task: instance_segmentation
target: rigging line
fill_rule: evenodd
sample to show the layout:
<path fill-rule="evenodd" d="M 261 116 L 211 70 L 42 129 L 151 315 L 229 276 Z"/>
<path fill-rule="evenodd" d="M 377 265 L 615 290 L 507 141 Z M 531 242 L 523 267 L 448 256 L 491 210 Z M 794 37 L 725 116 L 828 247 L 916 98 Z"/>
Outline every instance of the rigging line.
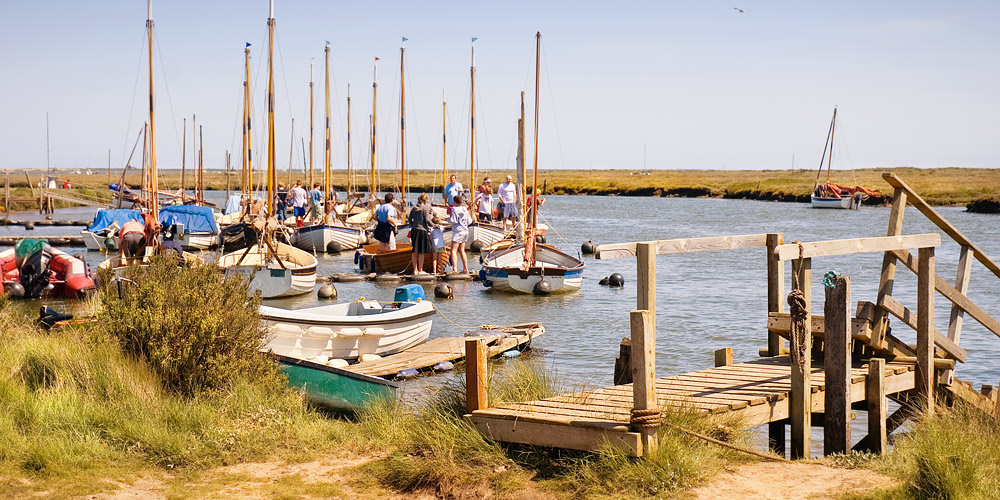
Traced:
<path fill-rule="evenodd" d="M 412 75 L 413 73 L 411 69 L 410 88 L 411 118 L 409 121 L 413 126 L 414 132 L 416 135 L 416 143 L 418 154 L 418 158 L 421 160 L 419 166 L 422 168 L 426 165 L 423 160 L 421 142 L 419 131 L 419 122 L 415 104 L 418 101 L 416 100 Z"/>
<path fill-rule="evenodd" d="M 551 85 L 550 72 L 547 65 L 547 55 L 545 55 L 545 49 L 542 47 L 542 52 L 544 57 L 545 75 L 546 80 L 549 91 L 549 96 L 548 101 L 552 110 L 553 121 L 556 134 L 557 142 L 559 148 L 560 158 L 563 168 L 566 169 L 565 160 L 559 129 L 554 96 Z"/>
<path fill-rule="evenodd" d="M 236 94 L 237 106 L 236 104 L 237 114 L 240 116 L 235 120 L 232 138 L 231 137 L 230 151 L 236 151 L 235 144 L 235 136 L 242 131 L 243 121 L 242 113 L 243 99 L 243 90 Z M 241 74 L 239 80 L 242 84 L 244 76 L 243 72 L 246 70 L 241 66 Z M 241 151 L 241 155 L 246 153 L 245 151 Z"/>
<path fill-rule="evenodd" d="M 142 72 L 142 66 L 147 38 L 146 37 L 147 31 L 144 27 L 141 43 L 140 55 L 139 55 L 135 82 L 133 88 L 133 94 L 131 102 L 130 109 L 128 116 L 128 123 L 126 129 L 126 134 L 123 146 L 121 160 L 123 162 L 122 169 L 127 168 L 127 163 L 128 161 L 125 156 L 125 152 L 128 148 L 129 137 L 128 130 L 131 129 L 135 103 L 140 76 Z"/>
<path fill-rule="evenodd" d="M 481 95 L 481 86 L 477 93 L 479 97 L 480 106 L 478 110 L 481 117 L 481 119 L 477 120 L 483 130 L 483 136 L 487 152 L 487 157 L 489 158 L 490 168 L 491 172 L 493 169 L 492 158 L 488 138 L 488 133 L 486 127 L 487 120 L 485 114 L 485 108 L 484 101 Z M 477 151 L 477 163 L 479 163 L 480 158 L 479 151 Z"/>
<path fill-rule="evenodd" d="M 175 139 L 175 144 L 180 151 L 182 149 L 180 137 L 177 131 L 176 124 L 176 116 L 172 104 L 172 99 L 167 78 L 167 73 L 165 64 L 160 49 L 159 37 L 154 30 L 154 36 L 156 51 L 156 55 L 159 60 L 159 66 L 161 75 L 164 82 L 164 87 L 167 95 L 168 105 L 171 111 L 171 118 Z"/>
<path fill-rule="evenodd" d="M 275 34 L 275 45 L 278 51 L 278 61 L 281 67 L 281 73 L 284 86 L 283 90 L 286 98 L 287 109 L 289 110 L 289 116 L 291 116 L 291 110 L 293 109 L 290 98 L 289 89 L 290 88 L 287 83 L 287 79 L 283 59 L 279 37 L 276 31 Z M 276 139 L 275 143 L 277 148 L 278 140 Z M 288 168 L 293 168 L 290 164 Z M 276 172 L 278 167 L 275 165 Z"/>

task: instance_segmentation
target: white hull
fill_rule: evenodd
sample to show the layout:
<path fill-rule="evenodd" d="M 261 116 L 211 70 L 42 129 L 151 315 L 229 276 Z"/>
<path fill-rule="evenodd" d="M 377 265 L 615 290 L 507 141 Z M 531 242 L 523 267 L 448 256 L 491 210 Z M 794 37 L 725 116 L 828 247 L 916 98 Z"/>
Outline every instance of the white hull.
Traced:
<path fill-rule="evenodd" d="M 206 250 L 216 248 L 220 242 L 220 234 L 198 233 L 186 233 L 181 236 L 174 239 L 186 250 Z"/>
<path fill-rule="evenodd" d="M 550 245 L 537 245 L 536 257 L 533 265 L 527 269 L 523 268 L 525 249 L 525 244 L 515 244 L 495 250 L 485 256 L 482 276 L 484 284 L 498 291 L 532 294 L 534 287 L 543 277 L 549 283 L 551 292 L 570 292 L 578 290 L 582 284 L 582 276 L 585 265 L 582 260 L 565 253 Z"/>
<path fill-rule="evenodd" d="M 315 286 L 317 261 L 311 254 L 286 244 L 275 242 L 275 248 L 278 254 L 278 259 L 269 256 L 269 251 L 258 244 L 248 249 L 243 249 L 223 255 L 216 263 L 228 274 L 239 273 L 250 280 L 250 294 L 261 292 L 262 299 L 277 298 L 298 295 L 311 292 Z"/>
<path fill-rule="evenodd" d="M 338 226 L 309 226 L 299 229 L 293 237 L 293 244 L 298 248 L 313 252 L 326 252 L 327 246 L 334 241 L 338 242 L 344 251 L 358 249 L 363 243 L 364 231 L 358 228 Z"/>
<path fill-rule="evenodd" d="M 482 247 L 484 247 L 505 239 L 506 235 L 502 228 L 490 224 L 474 223 L 469 226 L 469 233 L 468 242 L 480 241 Z"/>
<path fill-rule="evenodd" d="M 535 286 L 541 279 L 541 276 L 535 275 L 524 278 L 508 275 L 509 276 L 493 278 L 491 288 L 498 291 L 532 294 Z M 582 277 L 570 278 L 565 278 L 561 276 L 546 276 L 545 279 L 549 282 L 553 292 L 571 292 L 580 289 L 582 282 Z"/>
<path fill-rule="evenodd" d="M 811 194 L 811 204 L 812 208 L 846 209 L 856 209 L 860 203 L 860 198 L 857 203 L 854 203 L 854 198 L 850 197 L 836 198 L 821 198 Z"/>
<path fill-rule="evenodd" d="M 363 354 L 387 355 L 397 353 L 426 341 L 430 333 L 434 311 L 431 302 L 401 303 L 397 307 L 372 301 L 366 301 L 293 310 L 263 306 L 259 309 L 268 332 L 265 348 L 277 354 L 307 359 L 322 356 L 332 359 L 354 359 Z"/>
<path fill-rule="evenodd" d="M 97 235 L 98 234 L 85 230 L 80 232 L 85 245 L 89 251 L 103 251 L 108 249 L 105 245 L 106 237 Z M 118 239 L 114 237 L 111 239 L 112 245 L 111 251 L 118 251 Z"/>

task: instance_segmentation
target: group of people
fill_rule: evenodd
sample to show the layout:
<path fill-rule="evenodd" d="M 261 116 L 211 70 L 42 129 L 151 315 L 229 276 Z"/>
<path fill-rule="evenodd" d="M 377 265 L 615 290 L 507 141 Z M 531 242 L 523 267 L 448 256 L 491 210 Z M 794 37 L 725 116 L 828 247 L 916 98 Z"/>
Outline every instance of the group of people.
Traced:
<path fill-rule="evenodd" d="M 491 222 L 498 220 L 506 230 L 508 221 L 512 227 L 516 226 L 519 216 L 518 204 L 519 198 L 517 185 L 511 175 L 507 175 L 505 181 L 499 185 L 496 191 L 500 202 L 494 206 L 494 192 L 491 186 L 491 179 L 487 176 L 477 190 L 472 205 L 476 208 L 478 220 L 482 222 Z M 456 202 L 455 197 L 465 193 L 463 185 L 457 180 L 457 176 L 452 175 L 449 183 L 444 189 L 445 199 L 450 209 L 469 200 L 463 197 L 462 203 Z M 540 191 L 536 190 L 534 195 L 529 194 L 526 199 L 526 204 L 529 209 L 533 201 L 537 197 L 539 206 L 544 205 L 544 198 L 540 196 Z"/>
<path fill-rule="evenodd" d="M 337 201 L 337 195 L 332 191 L 329 197 L 324 196 L 321 184 L 317 182 L 313 184 L 312 190 L 306 191 L 301 180 L 297 180 L 292 188 L 288 191 L 284 183 L 279 183 L 275 198 L 275 204 L 276 218 L 280 221 L 286 220 L 288 206 L 291 205 L 296 222 L 297 227 L 302 228 L 306 220 L 315 221 L 325 221 L 326 214 L 333 212 Z"/>

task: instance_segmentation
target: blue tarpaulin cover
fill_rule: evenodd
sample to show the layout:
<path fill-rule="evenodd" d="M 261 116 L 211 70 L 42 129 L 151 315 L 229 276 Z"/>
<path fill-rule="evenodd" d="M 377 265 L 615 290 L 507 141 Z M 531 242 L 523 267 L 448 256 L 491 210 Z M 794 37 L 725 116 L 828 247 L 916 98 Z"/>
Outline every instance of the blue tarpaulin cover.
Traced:
<path fill-rule="evenodd" d="M 212 209 L 209 207 L 193 205 L 175 205 L 162 208 L 159 213 L 159 223 L 165 229 L 175 224 L 183 224 L 186 233 L 200 233 L 219 234 L 219 227 L 215 220 Z"/>
<path fill-rule="evenodd" d="M 129 209 L 102 209 L 98 211 L 93 222 L 86 230 L 90 232 L 97 233 L 105 229 L 113 222 L 117 221 L 119 226 L 123 226 L 128 220 L 135 220 L 142 224 L 143 220 L 139 210 Z"/>
<path fill-rule="evenodd" d="M 240 203 L 243 195 L 241 194 L 231 194 L 228 199 L 222 214 L 227 215 L 233 213 L 237 213 L 241 211 L 241 207 Z M 252 200 L 261 200 L 261 197 L 256 195 L 252 196 Z"/>

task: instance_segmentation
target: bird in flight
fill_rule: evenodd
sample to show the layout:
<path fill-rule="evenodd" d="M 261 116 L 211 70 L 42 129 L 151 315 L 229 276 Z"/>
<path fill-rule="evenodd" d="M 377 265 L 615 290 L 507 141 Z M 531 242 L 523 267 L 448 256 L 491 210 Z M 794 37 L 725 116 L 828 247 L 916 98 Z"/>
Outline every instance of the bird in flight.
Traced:
<path fill-rule="evenodd" d="M 734 7 L 732 8 L 740 13 L 745 13 L 745 10 L 737 7 Z"/>

